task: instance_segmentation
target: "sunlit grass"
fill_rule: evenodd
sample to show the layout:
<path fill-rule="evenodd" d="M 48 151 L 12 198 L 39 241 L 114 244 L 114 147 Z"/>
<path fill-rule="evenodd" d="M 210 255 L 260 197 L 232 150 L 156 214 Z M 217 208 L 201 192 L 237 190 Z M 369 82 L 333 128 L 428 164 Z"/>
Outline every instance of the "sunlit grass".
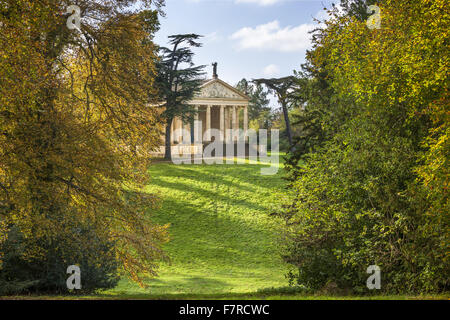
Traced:
<path fill-rule="evenodd" d="M 261 175 L 260 169 L 269 165 L 250 160 L 236 159 L 237 164 L 189 165 L 177 165 L 162 162 L 152 165 L 149 171 L 151 182 L 146 191 L 158 194 L 162 200 L 160 209 L 150 213 L 155 221 L 162 224 L 170 223 L 171 240 L 165 248 L 171 259 L 171 264 L 162 264 L 158 278 L 147 281 L 148 288 L 144 289 L 123 278 L 114 290 L 107 291 L 108 294 L 147 294 L 154 295 L 179 294 L 221 294 L 254 292 L 259 289 L 270 287 L 279 287 L 288 285 L 285 276 L 288 267 L 282 262 L 277 245 L 277 236 L 281 222 L 268 215 L 279 208 L 280 200 L 285 195 L 281 169 L 276 175 L 268 176 Z"/>

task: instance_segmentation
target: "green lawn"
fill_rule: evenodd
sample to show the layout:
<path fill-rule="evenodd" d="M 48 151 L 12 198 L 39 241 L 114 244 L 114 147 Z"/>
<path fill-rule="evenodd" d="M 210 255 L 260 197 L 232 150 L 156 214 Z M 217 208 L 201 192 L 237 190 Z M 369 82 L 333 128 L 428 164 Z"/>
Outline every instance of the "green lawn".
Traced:
<path fill-rule="evenodd" d="M 108 294 L 146 294 L 158 296 L 180 294 L 221 294 L 254 292 L 262 288 L 287 286 L 287 282 L 284 276 L 288 267 L 281 261 L 277 247 L 277 235 L 281 222 L 268 215 L 279 206 L 280 198 L 284 196 L 284 183 L 281 169 L 276 175 L 266 176 L 260 174 L 261 164 L 209 165 L 175 165 L 171 163 L 157 163 L 151 166 L 149 173 L 152 179 L 147 191 L 158 194 L 162 200 L 161 209 L 150 212 L 154 221 L 162 224 L 170 223 L 171 242 L 166 245 L 166 249 L 171 259 L 171 264 L 162 264 L 158 278 L 148 281 L 149 288 L 143 289 L 124 278 L 114 290 L 107 291 Z"/>
<path fill-rule="evenodd" d="M 158 194 L 162 200 L 160 209 L 148 213 L 153 216 L 153 220 L 162 224 L 170 223 L 171 240 L 165 247 L 171 259 L 171 264 L 162 264 L 158 278 L 148 280 L 146 290 L 126 279 L 122 279 L 116 288 L 91 296 L 14 296 L 7 299 L 189 299 L 385 299 L 449 299 L 448 295 L 420 296 L 369 296 L 365 297 L 349 296 L 345 297 L 316 295 L 307 294 L 299 288 L 287 288 L 288 284 L 284 276 L 289 268 L 281 260 L 277 243 L 279 233 L 282 222 L 268 215 L 280 206 L 280 201 L 285 195 L 282 169 L 276 175 L 266 176 L 260 174 L 261 163 L 226 165 L 176 165 L 169 163 L 160 162 L 152 165 L 149 171 L 152 180 L 146 191 Z"/>

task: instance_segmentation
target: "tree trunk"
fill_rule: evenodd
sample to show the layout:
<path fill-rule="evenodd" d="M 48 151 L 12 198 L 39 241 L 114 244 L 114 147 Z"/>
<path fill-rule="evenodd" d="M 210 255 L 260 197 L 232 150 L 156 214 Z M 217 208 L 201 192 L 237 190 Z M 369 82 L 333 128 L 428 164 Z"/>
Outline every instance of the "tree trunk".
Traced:
<path fill-rule="evenodd" d="M 164 159 L 170 161 L 172 160 L 171 155 L 171 131 L 172 119 L 168 119 L 167 121 L 165 133 L 165 154 Z"/>
<path fill-rule="evenodd" d="M 284 101 L 281 102 L 285 121 L 286 129 L 286 131 L 290 147 L 291 150 L 293 146 L 292 135 L 289 118 L 288 116 L 287 103 Z"/>

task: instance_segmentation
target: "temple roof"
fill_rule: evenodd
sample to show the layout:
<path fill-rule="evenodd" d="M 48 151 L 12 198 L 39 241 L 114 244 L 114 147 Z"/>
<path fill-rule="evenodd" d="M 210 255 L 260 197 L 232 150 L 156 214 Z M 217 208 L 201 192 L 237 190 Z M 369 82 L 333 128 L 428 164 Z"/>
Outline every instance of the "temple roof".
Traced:
<path fill-rule="evenodd" d="M 201 91 L 193 99 L 222 99 L 243 100 L 248 101 L 251 99 L 247 95 L 230 85 L 220 79 L 216 79 L 212 78 L 214 79 L 205 80 L 201 87 Z"/>

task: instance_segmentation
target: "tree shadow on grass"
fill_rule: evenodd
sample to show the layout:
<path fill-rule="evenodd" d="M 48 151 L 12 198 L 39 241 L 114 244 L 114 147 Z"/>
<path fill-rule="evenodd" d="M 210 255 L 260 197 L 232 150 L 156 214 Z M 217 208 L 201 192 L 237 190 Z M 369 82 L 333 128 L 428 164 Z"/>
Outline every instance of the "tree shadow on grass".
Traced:
<path fill-rule="evenodd" d="M 172 238 L 171 245 L 177 247 L 178 255 L 185 257 L 201 249 L 201 256 L 208 258 L 222 258 L 226 261 L 241 261 L 244 256 L 249 257 L 257 255 L 263 255 L 267 253 L 267 246 L 270 245 L 270 240 L 275 238 L 274 232 L 250 222 L 226 215 L 222 214 L 218 214 L 210 209 L 206 210 L 200 207 L 174 199 L 165 199 L 161 209 L 166 212 L 157 214 L 153 213 L 154 220 L 160 224 L 170 223 L 169 232 Z M 204 242 L 204 246 L 193 246 L 185 242 L 187 239 L 194 242 Z M 185 248 L 197 248 L 197 250 L 190 251 Z M 187 225 L 191 226 L 188 228 L 184 227 Z M 197 257 L 191 256 L 193 260 Z"/>
<path fill-rule="evenodd" d="M 273 179 L 273 176 L 267 175 L 261 175 L 260 170 L 261 166 L 259 165 L 247 164 L 225 165 L 180 165 L 168 164 L 164 166 L 163 176 L 168 178 L 173 177 L 188 179 L 200 182 L 213 182 L 222 185 L 250 192 L 258 191 L 258 188 L 267 189 L 272 189 L 275 187 L 268 183 L 265 182 L 269 179 Z M 150 170 L 151 181 L 160 180 L 158 176 Z M 256 185 L 258 187 L 253 187 L 252 185 Z"/>
<path fill-rule="evenodd" d="M 233 206 L 237 206 L 242 207 L 245 209 L 249 208 L 254 210 L 263 212 L 268 210 L 268 208 L 247 200 L 243 198 L 234 198 L 227 196 L 220 192 L 214 190 L 210 190 L 203 188 L 198 187 L 188 183 L 175 182 L 171 182 L 159 180 L 154 180 L 151 184 L 158 186 L 180 191 L 185 192 L 191 193 L 193 197 L 200 194 L 207 199 L 211 199 L 211 201 L 221 202 L 226 203 L 232 203 Z M 164 202 L 167 199 L 163 199 Z M 183 204 L 181 207 L 185 206 Z"/>
<path fill-rule="evenodd" d="M 165 295 L 169 296 L 181 294 L 190 295 L 194 295 L 198 292 L 204 292 L 209 295 L 210 288 L 214 288 L 213 290 L 217 292 L 226 292 L 231 290 L 233 286 L 227 282 L 215 279 L 197 276 L 187 276 L 176 279 L 161 279 L 155 278 L 146 280 L 145 282 L 147 286 L 144 290 L 144 292 L 129 293 L 129 290 L 118 290 L 113 293 L 99 291 L 98 295 L 101 297 L 113 297 L 119 295 L 123 295 L 133 297 L 138 297 L 165 296 Z M 165 294 L 157 293 L 162 287 L 167 291 L 180 292 L 178 293 L 169 293 Z"/>

